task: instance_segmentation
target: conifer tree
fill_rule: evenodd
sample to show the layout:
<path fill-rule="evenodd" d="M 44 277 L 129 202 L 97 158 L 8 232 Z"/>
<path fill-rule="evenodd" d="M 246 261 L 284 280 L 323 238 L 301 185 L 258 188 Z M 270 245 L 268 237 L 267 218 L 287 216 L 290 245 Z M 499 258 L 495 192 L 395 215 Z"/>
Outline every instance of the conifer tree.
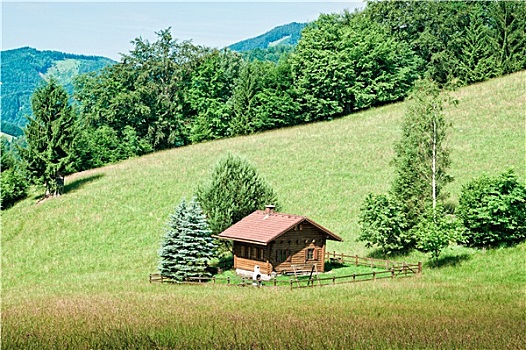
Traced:
<path fill-rule="evenodd" d="M 279 205 L 276 194 L 269 184 L 259 175 L 257 168 L 245 159 L 241 157 L 229 154 L 217 162 L 213 170 L 211 178 L 209 182 L 198 187 L 197 197 L 208 217 L 211 230 L 214 234 L 218 234 L 254 211 L 260 209 L 264 209 L 265 205 L 273 203 L 279 211 Z"/>
<path fill-rule="evenodd" d="M 171 214 L 159 253 L 160 257 L 159 272 L 164 276 L 169 277 L 177 281 L 182 281 L 189 277 L 210 276 L 206 269 L 210 260 L 214 257 L 215 248 L 209 227 L 200 205 L 194 197 L 187 205 L 185 198 L 176 209 L 174 214 Z"/>
<path fill-rule="evenodd" d="M 27 169 L 35 182 L 42 182 L 46 188 L 46 196 L 61 194 L 64 184 L 64 174 L 67 166 L 71 160 L 73 142 L 77 134 L 77 125 L 73 108 L 69 102 L 69 97 L 66 90 L 53 78 L 37 89 L 32 98 L 33 117 L 29 117 L 29 122 L 24 131 L 28 147 L 19 149 L 26 164 Z"/>

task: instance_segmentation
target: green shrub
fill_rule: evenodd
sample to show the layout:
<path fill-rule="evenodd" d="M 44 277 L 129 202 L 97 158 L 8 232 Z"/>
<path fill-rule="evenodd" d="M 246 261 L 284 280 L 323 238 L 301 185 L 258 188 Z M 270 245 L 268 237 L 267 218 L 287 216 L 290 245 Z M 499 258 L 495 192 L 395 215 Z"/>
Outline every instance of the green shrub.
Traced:
<path fill-rule="evenodd" d="M 416 248 L 422 251 L 431 253 L 431 259 L 437 259 L 443 249 L 448 247 L 450 243 L 461 242 L 462 240 L 464 230 L 462 225 L 454 216 L 446 214 L 445 208 L 438 205 L 434 211 L 432 207 L 428 208 L 417 224 L 411 229 L 416 240 Z"/>
<path fill-rule="evenodd" d="M 15 203 L 26 196 L 29 185 L 26 176 L 21 168 L 21 163 L 14 155 L 12 150 L 10 150 L 8 145 L 4 140 L 0 140 L 0 154 L 1 158 L 0 163 L 1 174 L 0 181 L 1 184 L 0 189 L 0 206 L 2 210 L 12 206 Z"/>
<path fill-rule="evenodd" d="M 24 175 L 20 172 L 15 169 L 10 169 L 1 172 L 1 187 L 0 191 L 1 197 L 0 201 L 1 205 L 1 209 L 5 209 L 12 206 L 19 200 L 24 198 L 27 193 L 28 183 Z"/>
<path fill-rule="evenodd" d="M 220 233 L 233 224 L 237 222 L 254 211 L 260 209 L 264 209 L 265 205 L 272 204 L 278 209 L 277 197 L 270 185 L 259 175 L 256 167 L 243 158 L 229 154 L 220 160 L 214 168 L 209 182 L 199 187 L 197 191 L 197 198 L 201 204 L 203 209 L 207 215 L 211 229 L 214 234 Z"/>
<path fill-rule="evenodd" d="M 404 212 L 400 204 L 394 198 L 384 194 L 376 195 L 369 193 L 365 199 L 361 209 L 359 221 L 361 228 L 361 232 L 359 238 L 360 241 L 365 241 L 368 248 L 375 246 L 380 247 L 384 253 L 389 254 L 410 249 L 414 247 L 415 242 L 414 238 L 408 228 L 407 220 Z"/>
<path fill-rule="evenodd" d="M 457 209 L 457 214 L 469 232 L 467 238 L 468 245 L 477 247 L 486 246 L 494 246 L 504 244 L 514 244 L 525 240 L 526 236 L 526 187 L 518 181 L 517 177 L 511 169 L 496 177 L 482 176 L 463 186 Z"/>

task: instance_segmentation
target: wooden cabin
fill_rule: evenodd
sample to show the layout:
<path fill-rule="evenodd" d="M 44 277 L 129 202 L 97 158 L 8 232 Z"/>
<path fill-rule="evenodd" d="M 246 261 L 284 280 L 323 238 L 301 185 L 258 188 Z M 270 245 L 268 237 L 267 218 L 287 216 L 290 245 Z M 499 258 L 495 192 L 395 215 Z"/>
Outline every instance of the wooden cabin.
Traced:
<path fill-rule="evenodd" d="M 306 217 L 275 212 L 272 206 L 267 206 L 266 211 L 258 210 L 247 216 L 218 235 L 219 238 L 233 241 L 234 267 L 239 274 L 251 274 L 258 265 L 261 274 L 264 279 L 269 279 L 272 273 L 278 273 L 291 272 L 295 269 L 310 269 L 314 264 L 317 272 L 324 272 L 325 262 L 326 240 L 343 241 L 340 237 Z"/>

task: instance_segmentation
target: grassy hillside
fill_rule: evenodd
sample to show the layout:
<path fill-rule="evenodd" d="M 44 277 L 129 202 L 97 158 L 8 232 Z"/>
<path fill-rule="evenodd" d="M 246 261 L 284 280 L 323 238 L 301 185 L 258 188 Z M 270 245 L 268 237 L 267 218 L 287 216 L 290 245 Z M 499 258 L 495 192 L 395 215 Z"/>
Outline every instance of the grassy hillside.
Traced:
<path fill-rule="evenodd" d="M 358 234 L 357 215 L 365 193 L 386 191 L 392 179 L 392 146 L 400 134 L 400 123 L 405 106 L 401 103 L 362 112 L 337 120 L 190 146 L 158 153 L 67 177 L 65 196 L 36 204 L 36 195 L 2 213 L 2 348 L 225 348 L 255 349 L 266 348 L 519 348 L 526 340 L 523 331 L 526 324 L 524 293 L 526 281 L 524 244 L 508 249 L 480 251 L 457 247 L 447 250 L 439 268 L 425 267 L 423 276 L 419 278 L 297 291 L 262 289 L 191 287 L 147 284 L 148 273 L 156 271 L 157 252 L 165 223 L 182 197 L 190 197 L 199 182 L 205 180 L 217 159 L 229 151 L 244 155 L 255 164 L 276 190 L 286 212 L 306 215 L 344 238 L 345 242 L 329 244 L 329 250 L 362 255 L 370 253 L 356 238 Z M 459 106 L 446 110 L 453 124 L 450 141 L 453 174 L 456 180 L 447 188 L 455 202 L 462 184 L 483 173 L 495 174 L 512 167 L 523 181 L 525 177 L 525 71 L 458 90 Z M 399 258 L 414 261 L 426 258 L 421 253 Z"/>

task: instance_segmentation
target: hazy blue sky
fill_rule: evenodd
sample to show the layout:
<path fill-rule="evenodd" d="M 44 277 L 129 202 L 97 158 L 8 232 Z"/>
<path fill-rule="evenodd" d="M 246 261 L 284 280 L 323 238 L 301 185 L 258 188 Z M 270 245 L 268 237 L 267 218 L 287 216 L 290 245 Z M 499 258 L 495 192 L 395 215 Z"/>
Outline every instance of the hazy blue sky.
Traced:
<path fill-rule="evenodd" d="M 48 2 L 39 1 L 27 2 L 2 0 L 2 50 L 28 46 L 43 50 L 55 50 L 70 53 L 105 56 L 117 60 L 121 57 L 118 53 L 127 53 L 132 47 L 130 41 L 139 36 L 146 39 L 155 40 L 155 32 L 172 26 L 172 35 L 180 40 L 192 39 L 194 44 L 221 48 L 242 40 L 262 34 L 276 26 L 293 22 L 305 22 L 314 20 L 322 13 L 339 13 L 346 9 L 353 10 L 357 7 L 363 7 L 365 3 L 344 1 L 336 2 L 247 2 L 179 2 L 175 1 L 165 2 L 66 2 L 62 1 Z"/>

